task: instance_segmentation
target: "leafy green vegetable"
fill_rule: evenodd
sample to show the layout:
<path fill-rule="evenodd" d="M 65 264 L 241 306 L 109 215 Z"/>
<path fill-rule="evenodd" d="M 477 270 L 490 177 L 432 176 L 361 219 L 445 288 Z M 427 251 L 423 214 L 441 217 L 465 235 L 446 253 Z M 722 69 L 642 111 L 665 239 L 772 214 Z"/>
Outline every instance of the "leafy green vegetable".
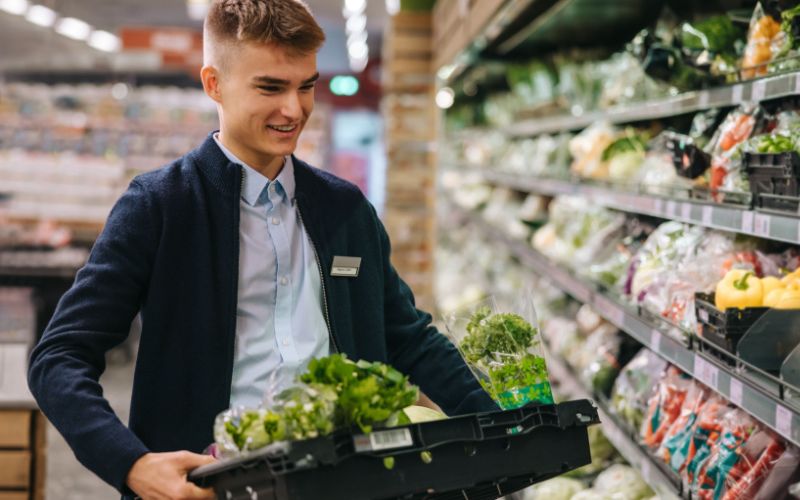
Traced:
<path fill-rule="evenodd" d="M 418 389 L 409 383 L 407 377 L 395 369 L 382 363 L 361 360 L 356 363 L 347 359 L 344 354 L 335 354 L 324 358 L 311 360 L 307 372 L 299 378 L 302 382 L 315 386 L 322 385 L 331 387 L 338 395 L 335 422 L 339 428 L 356 425 L 364 432 L 371 432 L 373 424 L 401 425 L 409 422 L 408 417 L 400 410 L 413 404 L 418 399 Z"/>
<path fill-rule="evenodd" d="M 738 41 L 743 41 L 745 37 L 744 29 L 734 24 L 728 15 L 718 15 L 693 24 L 685 23 L 681 26 L 680 37 L 682 46 L 686 49 L 701 51 L 707 50 L 714 53 L 721 54 L 736 55 L 735 48 Z"/>
<path fill-rule="evenodd" d="M 629 152 L 637 152 L 644 153 L 646 149 L 648 137 L 643 134 L 638 134 L 628 130 L 624 136 L 612 142 L 603 152 L 601 157 L 602 161 L 608 161 L 618 155 Z"/>
<path fill-rule="evenodd" d="M 480 374 L 479 381 L 488 394 L 504 409 L 518 408 L 532 401 L 552 404 L 553 400 L 545 360 L 529 351 L 539 345 L 538 330 L 517 314 L 505 313 L 491 314 L 490 307 L 481 307 L 475 311 L 466 326 L 466 334 L 458 345 L 468 363 Z"/>
<path fill-rule="evenodd" d="M 282 417 L 275 412 L 264 410 L 247 410 L 240 417 L 238 422 L 225 421 L 225 429 L 230 435 L 239 450 L 253 450 L 267 445 L 275 441 L 286 439 L 286 425 Z"/>
<path fill-rule="evenodd" d="M 781 29 L 786 35 L 788 39 L 788 47 L 792 49 L 796 49 L 800 48 L 800 36 L 798 36 L 798 32 L 800 32 L 800 18 L 797 17 L 800 13 L 800 4 L 790 9 L 783 11 L 781 14 L 782 21 L 781 25 Z"/>
<path fill-rule="evenodd" d="M 298 386 L 285 390 L 277 397 L 279 409 L 285 423 L 288 438 L 295 440 L 311 438 L 329 434 L 335 429 L 333 419 L 337 398 L 337 394 L 332 388 L 322 385 L 316 386 Z"/>

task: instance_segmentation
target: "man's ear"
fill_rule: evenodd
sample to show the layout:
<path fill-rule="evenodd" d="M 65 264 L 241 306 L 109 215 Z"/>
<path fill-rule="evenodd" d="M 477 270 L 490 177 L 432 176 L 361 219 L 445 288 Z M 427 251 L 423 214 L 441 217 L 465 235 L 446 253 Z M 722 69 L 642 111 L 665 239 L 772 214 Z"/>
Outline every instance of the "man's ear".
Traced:
<path fill-rule="evenodd" d="M 218 69 L 215 67 L 210 65 L 206 65 L 202 67 L 200 74 L 205 93 L 213 100 L 218 103 L 221 103 L 222 99 L 220 84 L 220 77 Z"/>

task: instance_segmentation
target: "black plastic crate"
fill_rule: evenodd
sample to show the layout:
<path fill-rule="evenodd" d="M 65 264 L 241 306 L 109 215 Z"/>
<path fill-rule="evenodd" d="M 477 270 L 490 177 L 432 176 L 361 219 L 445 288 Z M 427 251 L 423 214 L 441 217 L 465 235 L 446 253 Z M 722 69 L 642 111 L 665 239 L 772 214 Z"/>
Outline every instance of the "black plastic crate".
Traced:
<path fill-rule="evenodd" d="M 786 152 L 784 153 L 745 153 L 743 157 L 743 166 L 748 176 L 754 199 L 754 206 L 758 209 L 776 212 L 797 214 L 800 207 L 800 156 L 795 152 Z"/>
<path fill-rule="evenodd" d="M 791 215 L 800 216 L 800 197 L 796 196 L 789 196 L 777 194 L 773 195 L 771 194 L 761 193 L 755 197 L 756 202 L 754 207 L 760 211 L 775 213 L 786 215 Z"/>
<path fill-rule="evenodd" d="M 704 174 L 711 164 L 711 156 L 695 144 L 684 139 L 676 137 L 669 140 L 667 144 L 668 149 L 672 152 L 672 160 L 678 174 L 689 179 L 694 179 Z"/>
<path fill-rule="evenodd" d="M 769 308 L 765 307 L 745 308 L 746 309 L 730 308 L 724 311 L 719 310 L 715 305 L 713 293 L 709 294 L 698 292 L 695 296 L 695 305 L 697 318 L 701 326 L 701 335 L 707 340 L 717 346 L 735 355 L 738 342 L 747 331 Z"/>
<path fill-rule="evenodd" d="M 598 411 L 589 400 L 578 400 L 552 405 L 530 406 L 515 410 L 470 415 L 376 431 L 369 435 L 339 432 L 330 436 L 301 441 L 274 444 L 243 457 L 225 460 L 196 469 L 189 474 L 189 479 L 202 487 L 213 487 L 219 499 L 302 500 L 374 500 L 385 499 L 488 500 L 497 498 L 587 464 L 591 461 L 587 430 L 588 425 L 599 423 Z M 384 464 L 385 457 L 394 457 L 394 466 L 389 470 Z M 423 460 L 422 452 L 429 452 L 431 460 Z"/>

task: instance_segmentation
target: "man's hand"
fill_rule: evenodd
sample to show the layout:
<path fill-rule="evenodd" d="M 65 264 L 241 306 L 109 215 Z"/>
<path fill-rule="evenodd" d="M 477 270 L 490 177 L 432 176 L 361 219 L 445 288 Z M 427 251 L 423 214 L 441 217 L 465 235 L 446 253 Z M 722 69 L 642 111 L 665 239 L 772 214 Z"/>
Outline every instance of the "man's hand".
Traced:
<path fill-rule="evenodd" d="M 188 472 L 198 467 L 216 461 L 210 456 L 197 454 L 186 451 L 164 453 L 148 453 L 139 458 L 134 464 L 129 473 L 126 481 L 129 488 L 144 500 L 166 500 L 215 499 L 213 489 L 202 489 L 187 481 Z"/>

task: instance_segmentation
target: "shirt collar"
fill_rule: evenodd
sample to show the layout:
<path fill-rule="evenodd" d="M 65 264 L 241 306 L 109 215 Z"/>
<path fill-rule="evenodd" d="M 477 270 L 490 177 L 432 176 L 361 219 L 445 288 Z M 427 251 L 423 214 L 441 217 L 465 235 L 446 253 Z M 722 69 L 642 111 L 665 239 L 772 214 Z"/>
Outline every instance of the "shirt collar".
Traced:
<path fill-rule="evenodd" d="M 220 149 L 229 161 L 243 166 L 243 181 L 241 197 L 252 206 L 256 205 L 260 197 L 267 189 L 271 181 L 265 176 L 238 158 L 222 144 L 218 137 L 218 133 L 214 133 L 213 137 Z M 283 167 L 275 180 L 277 191 L 282 194 L 283 201 L 290 203 L 295 194 L 294 166 L 291 156 L 285 156 Z"/>

